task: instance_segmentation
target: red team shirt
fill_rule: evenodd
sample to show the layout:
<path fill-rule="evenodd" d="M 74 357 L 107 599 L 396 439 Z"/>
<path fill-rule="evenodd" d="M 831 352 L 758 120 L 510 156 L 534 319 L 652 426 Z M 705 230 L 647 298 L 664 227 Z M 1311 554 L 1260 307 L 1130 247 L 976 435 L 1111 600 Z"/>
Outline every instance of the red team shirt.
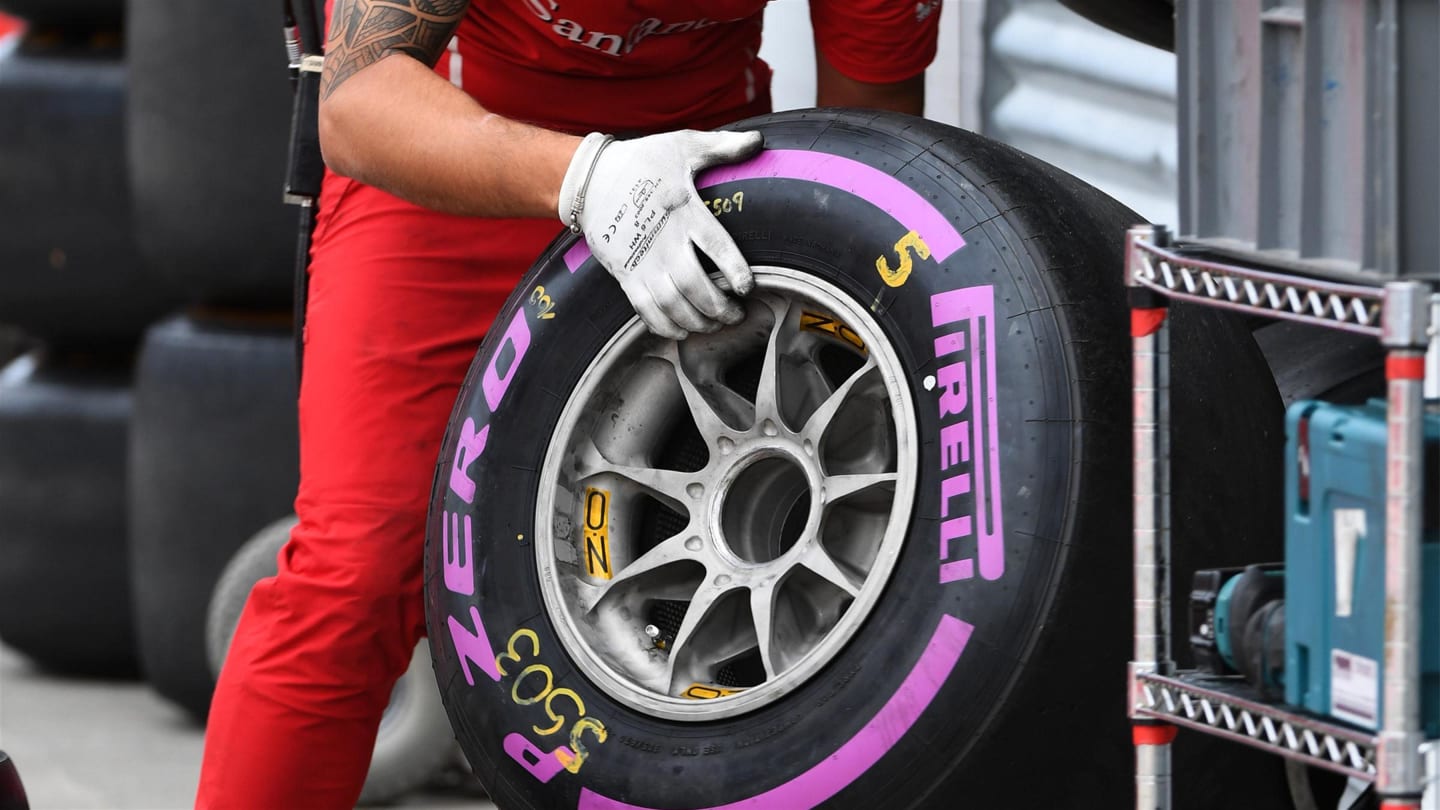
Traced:
<path fill-rule="evenodd" d="M 707 128 L 768 111 L 770 69 L 759 57 L 765 0 L 474 0 L 459 30 L 449 58 L 442 58 L 436 69 L 494 112 L 510 118 L 575 133 L 597 130 L 624 133 L 650 132 L 681 126 Z M 940 0 L 810 0 L 817 47 L 844 76 L 865 82 L 893 82 L 920 74 L 934 57 Z"/>

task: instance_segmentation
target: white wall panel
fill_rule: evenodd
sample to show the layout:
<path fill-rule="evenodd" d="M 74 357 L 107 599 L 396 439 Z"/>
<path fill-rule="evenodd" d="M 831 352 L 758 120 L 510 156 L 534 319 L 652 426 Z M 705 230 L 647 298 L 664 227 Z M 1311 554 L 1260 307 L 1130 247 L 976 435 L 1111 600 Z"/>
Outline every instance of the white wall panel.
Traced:
<path fill-rule="evenodd" d="M 939 51 L 927 74 L 926 118 L 973 129 L 979 126 L 983 60 L 982 34 L 985 0 L 946 0 L 941 12 Z M 772 0 L 767 8 L 761 54 L 774 71 L 772 94 L 775 110 L 813 107 L 815 98 L 815 74 L 813 32 L 810 24 L 808 3 L 803 0 Z"/>
<path fill-rule="evenodd" d="M 1056 165 L 1106 191 L 1152 221 L 1178 226 L 1178 156 L 1176 132 L 1176 71 L 1174 55 L 1134 41 L 1090 23 L 1051 0 L 991 0 L 983 108 L 985 133 Z"/>

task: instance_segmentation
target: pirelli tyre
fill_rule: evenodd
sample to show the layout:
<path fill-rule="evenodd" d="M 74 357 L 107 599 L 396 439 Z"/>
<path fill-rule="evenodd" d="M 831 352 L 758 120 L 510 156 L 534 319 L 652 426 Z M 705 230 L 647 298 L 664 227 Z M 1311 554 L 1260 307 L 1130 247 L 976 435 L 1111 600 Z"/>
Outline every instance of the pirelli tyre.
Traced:
<path fill-rule="evenodd" d="M 0 322 L 19 326 L 38 337 L 66 342 L 131 341 L 174 304 L 175 294 L 145 269 L 131 227 L 130 188 L 126 169 L 124 121 L 127 73 L 120 39 L 113 35 L 79 43 L 34 32 L 9 47 L 0 43 L 0 223 Z"/>
<path fill-rule="evenodd" d="M 696 185 L 756 270 L 743 323 L 678 343 L 647 335 L 616 285 L 576 238 L 564 234 L 538 260 L 483 343 L 458 399 L 437 469 L 426 547 L 428 628 L 443 698 L 468 759 L 500 808 L 616 810 L 755 806 L 1097 808 L 1133 805 L 1123 679 L 1131 648 L 1129 319 L 1121 278 L 1124 229 L 1139 219 L 1109 198 L 1042 162 L 973 134 L 906 116 L 845 111 L 780 113 L 735 125 L 764 132 L 767 150 L 752 161 L 703 173 Z M 1274 383 L 1245 325 L 1210 311 L 1175 311 L 1173 342 L 1177 458 L 1199 466 L 1196 477 L 1175 479 L 1179 568 L 1279 551 L 1264 495 L 1278 493 L 1280 409 Z M 1274 759 L 1218 744 L 1178 751 L 1186 807 L 1286 807 L 1283 771 Z M 1248 471 L 1245 488 L 1228 487 L 1224 510 L 1198 488 L 1235 465 Z"/>
<path fill-rule="evenodd" d="M 1060 0 L 1062 5 L 1095 23 L 1115 32 L 1152 46 L 1170 51 L 1175 51 L 1175 23 L 1176 7 L 1175 0 Z"/>
<path fill-rule="evenodd" d="M 369 770 L 359 800 L 361 805 L 387 804 L 428 783 L 456 760 L 456 744 L 438 693 L 426 645 L 422 642 L 416 649 L 411 665 L 395 686 L 380 725 Z M 274 576 L 278 570 L 277 556 L 298 520 L 293 514 L 266 526 L 238 549 L 218 579 L 209 605 L 206 629 L 207 653 L 212 672 L 218 677 L 250 590 L 261 579 Z"/>
<path fill-rule="evenodd" d="M 49 25 L 91 29 L 119 29 L 123 19 L 125 6 L 124 0 L 0 0 L 0 13 L 9 14 L 37 25 Z"/>
<path fill-rule="evenodd" d="M 38 350 L 20 356 L 0 370 L 0 640 L 51 671 L 90 676 L 134 676 L 137 667 L 131 605 L 126 517 L 126 448 L 132 409 L 130 357 L 63 356 Z"/>
<path fill-rule="evenodd" d="M 206 649 L 207 610 L 215 583 L 236 550 L 277 516 L 292 510 L 299 475 L 294 355 L 288 313 L 208 312 L 172 317 L 149 328 L 143 339 L 136 372 L 134 413 L 129 448 L 129 502 L 131 565 L 139 656 L 144 675 L 156 691 L 200 720 L 206 716 L 214 684 Z"/>
<path fill-rule="evenodd" d="M 1371 398 L 1385 396 L 1384 347 L 1372 337 L 1291 321 L 1278 320 L 1269 322 L 1254 331 L 1255 339 L 1271 368 L 1282 400 L 1286 406 L 1299 399 L 1317 399 L 1340 404 L 1362 404 Z"/>
<path fill-rule="evenodd" d="M 130 78 L 127 149 L 133 189 L 135 236 L 151 271 L 185 292 L 188 300 L 211 304 L 277 307 L 292 303 L 297 221 L 295 210 L 282 202 L 292 101 L 286 66 L 288 62 L 280 27 L 281 7 L 269 2 L 196 3 L 191 0 L 138 0 L 128 5 L 126 36 Z"/>

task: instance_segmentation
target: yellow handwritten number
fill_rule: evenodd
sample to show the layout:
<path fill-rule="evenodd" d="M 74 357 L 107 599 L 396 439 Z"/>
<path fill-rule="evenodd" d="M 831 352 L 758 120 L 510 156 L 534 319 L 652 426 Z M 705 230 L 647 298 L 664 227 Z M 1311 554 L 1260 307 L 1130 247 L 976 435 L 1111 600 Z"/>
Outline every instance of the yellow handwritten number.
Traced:
<path fill-rule="evenodd" d="M 589 717 L 584 717 L 577 721 L 571 729 L 570 740 L 570 747 L 576 752 L 574 758 L 562 758 L 565 769 L 572 774 L 577 773 L 589 754 L 587 749 L 582 740 L 582 736 L 585 731 L 590 731 L 599 743 L 604 743 L 609 735 L 602 721 Z"/>
<path fill-rule="evenodd" d="M 551 297 L 545 291 L 544 286 L 537 286 L 532 292 L 529 298 L 529 304 L 539 307 L 537 317 L 540 319 L 551 319 L 555 317 L 554 308 L 554 302 Z"/>
<path fill-rule="evenodd" d="M 916 231 L 911 230 L 898 240 L 893 248 L 899 259 L 899 267 L 895 269 L 891 268 L 885 256 L 880 256 L 876 261 L 876 268 L 885 284 L 892 287 L 902 286 L 908 279 L 913 269 L 913 261 L 909 251 L 913 249 L 916 255 L 922 260 L 929 259 L 932 251 Z"/>
<path fill-rule="evenodd" d="M 579 717 L 583 718 L 585 714 L 585 706 L 580 697 L 571 689 L 562 687 L 554 690 L 545 698 L 544 708 L 548 716 L 554 721 L 554 725 L 543 729 L 537 725 L 533 726 L 536 733 L 542 736 L 547 736 L 558 732 L 563 726 L 568 718 L 564 715 L 557 714 L 552 707 L 552 702 L 561 697 L 569 699 L 575 706 Z"/>
<path fill-rule="evenodd" d="M 520 628 L 515 631 L 510 638 L 507 646 L 507 650 L 496 657 L 496 668 L 503 675 L 508 675 L 503 662 L 508 659 L 518 664 L 521 660 L 516 644 L 520 638 L 528 638 L 531 644 L 530 657 L 536 657 L 539 653 L 539 646 L 538 637 L 533 631 L 526 628 Z"/>

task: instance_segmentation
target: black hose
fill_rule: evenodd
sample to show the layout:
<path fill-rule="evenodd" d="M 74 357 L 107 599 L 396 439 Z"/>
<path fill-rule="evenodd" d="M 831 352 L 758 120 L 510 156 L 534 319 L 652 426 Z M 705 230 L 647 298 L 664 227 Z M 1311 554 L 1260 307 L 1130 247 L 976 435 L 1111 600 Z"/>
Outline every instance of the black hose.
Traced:
<path fill-rule="evenodd" d="M 306 307 L 308 298 L 308 269 L 311 240 L 317 213 L 316 209 L 324 168 L 318 141 L 318 96 L 319 74 L 299 70 L 299 57 L 323 54 L 323 0 L 285 0 L 285 33 L 290 57 L 295 98 L 285 188 L 287 198 L 297 201 L 300 207 L 296 246 L 293 303 L 294 307 L 294 346 L 296 362 L 297 388 L 302 377 Z"/>
<path fill-rule="evenodd" d="M 301 49 L 304 54 L 318 55 L 323 53 L 324 42 L 323 33 L 323 5 L 317 0 L 286 0 L 287 17 L 293 21 L 298 31 Z"/>

